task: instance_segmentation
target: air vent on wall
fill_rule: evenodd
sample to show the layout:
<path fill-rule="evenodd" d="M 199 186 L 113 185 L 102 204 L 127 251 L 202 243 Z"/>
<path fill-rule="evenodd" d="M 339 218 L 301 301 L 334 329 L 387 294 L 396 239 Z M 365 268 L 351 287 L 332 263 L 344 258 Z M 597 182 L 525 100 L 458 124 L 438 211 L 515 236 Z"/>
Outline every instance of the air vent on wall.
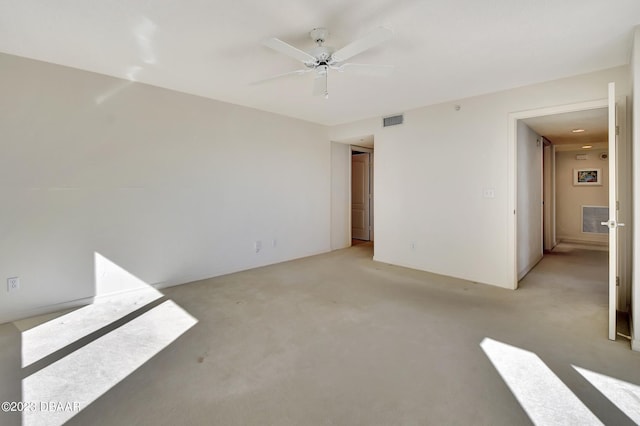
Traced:
<path fill-rule="evenodd" d="M 582 233 L 593 233 L 608 234 L 609 230 L 607 226 L 603 226 L 601 222 L 607 222 L 609 219 L 609 208 L 605 206 L 588 206 L 582 205 Z"/>
<path fill-rule="evenodd" d="M 399 125 L 403 123 L 403 115 L 402 114 L 383 118 L 383 127 L 387 127 L 397 125 Z"/>

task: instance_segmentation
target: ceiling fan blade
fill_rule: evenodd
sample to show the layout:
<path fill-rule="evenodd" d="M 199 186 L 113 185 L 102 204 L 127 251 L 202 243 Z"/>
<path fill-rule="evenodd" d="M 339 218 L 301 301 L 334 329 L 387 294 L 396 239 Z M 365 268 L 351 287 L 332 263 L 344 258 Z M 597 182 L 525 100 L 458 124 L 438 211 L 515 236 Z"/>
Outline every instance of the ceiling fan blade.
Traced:
<path fill-rule="evenodd" d="M 276 51 L 298 60 L 306 64 L 311 64 L 316 62 L 316 58 L 313 56 L 295 47 L 276 38 L 269 38 L 271 39 L 263 40 L 262 44 Z"/>
<path fill-rule="evenodd" d="M 332 57 L 335 62 L 342 62 L 358 54 L 376 46 L 390 39 L 393 35 L 393 31 L 385 27 L 380 27 L 367 35 L 349 44 L 333 53 Z"/>
<path fill-rule="evenodd" d="M 308 69 L 302 69 L 280 74 L 263 79 L 253 82 L 250 83 L 250 85 L 256 85 L 260 84 L 285 77 L 296 75 L 301 75 L 314 70 L 310 68 Z"/>
<path fill-rule="evenodd" d="M 317 74 L 314 80 L 313 93 L 314 96 L 318 96 L 322 95 L 327 96 L 328 92 L 327 83 L 327 77 L 328 73 L 324 72 L 326 73 Z"/>
<path fill-rule="evenodd" d="M 347 72 L 361 75 L 376 76 L 382 76 L 380 77 L 388 76 L 394 71 L 395 67 L 391 65 L 358 64 L 352 63 L 347 63 L 335 68 L 340 72 Z"/>

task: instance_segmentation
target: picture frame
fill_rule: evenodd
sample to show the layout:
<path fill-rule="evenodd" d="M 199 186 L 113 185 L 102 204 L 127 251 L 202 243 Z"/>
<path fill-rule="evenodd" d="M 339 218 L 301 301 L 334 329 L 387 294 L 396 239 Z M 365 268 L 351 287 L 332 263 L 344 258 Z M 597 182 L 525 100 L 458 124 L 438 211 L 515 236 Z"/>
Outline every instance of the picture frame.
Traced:
<path fill-rule="evenodd" d="M 600 168 L 582 168 L 578 169 L 573 169 L 573 186 L 591 186 L 602 185 L 602 172 Z"/>

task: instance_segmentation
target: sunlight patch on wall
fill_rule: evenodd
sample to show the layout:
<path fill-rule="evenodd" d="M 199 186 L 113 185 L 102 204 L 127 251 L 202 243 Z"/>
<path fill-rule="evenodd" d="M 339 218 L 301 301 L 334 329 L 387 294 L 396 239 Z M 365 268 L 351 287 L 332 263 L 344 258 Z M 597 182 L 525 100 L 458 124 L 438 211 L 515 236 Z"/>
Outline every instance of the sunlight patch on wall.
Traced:
<path fill-rule="evenodd" d="M 566 424 L 593 425 L 601 425 L 602 423 L 549 368 L 536 354 L 489 338 L 484 338 L 480 345 L 483 350 L 532 421 L 535 425 Z"/>
<path fill-rule="evenodd" d="M 148 288 L 152 288 L 145 282 L 110 260 L 99 253 L 94 252 L 95 278 L 95 294 L 97 297 L 115 294 L 138 289 Z"/>
<path fill-rule="evenodd" d="M 572 365 L 573 368 L 579 373 L 606 397 L 632 420 L 637 424 L 640 424 L 640 386 L 617 379 L 585 369 Z"/>

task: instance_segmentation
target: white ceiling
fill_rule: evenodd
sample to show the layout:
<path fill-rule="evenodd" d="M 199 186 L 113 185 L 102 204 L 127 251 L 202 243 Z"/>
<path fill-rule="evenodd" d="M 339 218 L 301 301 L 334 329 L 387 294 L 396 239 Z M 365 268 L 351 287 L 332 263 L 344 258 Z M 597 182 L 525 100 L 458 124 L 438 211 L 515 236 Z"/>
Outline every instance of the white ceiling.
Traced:
<path fill-rule="evenodd" d="M 283 0 L 276 2 L 249 0 L 112 0 L 103 2 L 80 0 L 0 0 L 0 51 L 128 79 L 330 125 L 358 119 L 391 114 L 426 105 L 593 71 L 629 63 L 632 28 L 640 22 L 640 0 L 430 0 Z M 330 74 L 330 99 L 311 96 L 312 76 L 308 74 L 250 87 L 252 81 L 300 68 L 298 63 L 259 44 L 264 39 L 274 36 L 305 50 L 314 46 L 307 33 L 314 27 L 326 26 L 331 33 L 326 44 L 339 48 L 383 24 L 396 32 L 393 40 L 353 58 L 353 62 L 397 65 L 394 75 L 385 78 Z"/>
<path fill-rule="evenodd" d="M 545 137 L 551 141 L 553 145 L 576 144 L 588 144 L 599 143 L 608 141 L 608 108 L 599 108 L 590 110 L 572 112 L 553 115 L 528 118 L 523 120 L 530 128 L 540 135 Z M 572 133 L 573 129 L 583 129 L 585 132 L 577 133 Z"/>

